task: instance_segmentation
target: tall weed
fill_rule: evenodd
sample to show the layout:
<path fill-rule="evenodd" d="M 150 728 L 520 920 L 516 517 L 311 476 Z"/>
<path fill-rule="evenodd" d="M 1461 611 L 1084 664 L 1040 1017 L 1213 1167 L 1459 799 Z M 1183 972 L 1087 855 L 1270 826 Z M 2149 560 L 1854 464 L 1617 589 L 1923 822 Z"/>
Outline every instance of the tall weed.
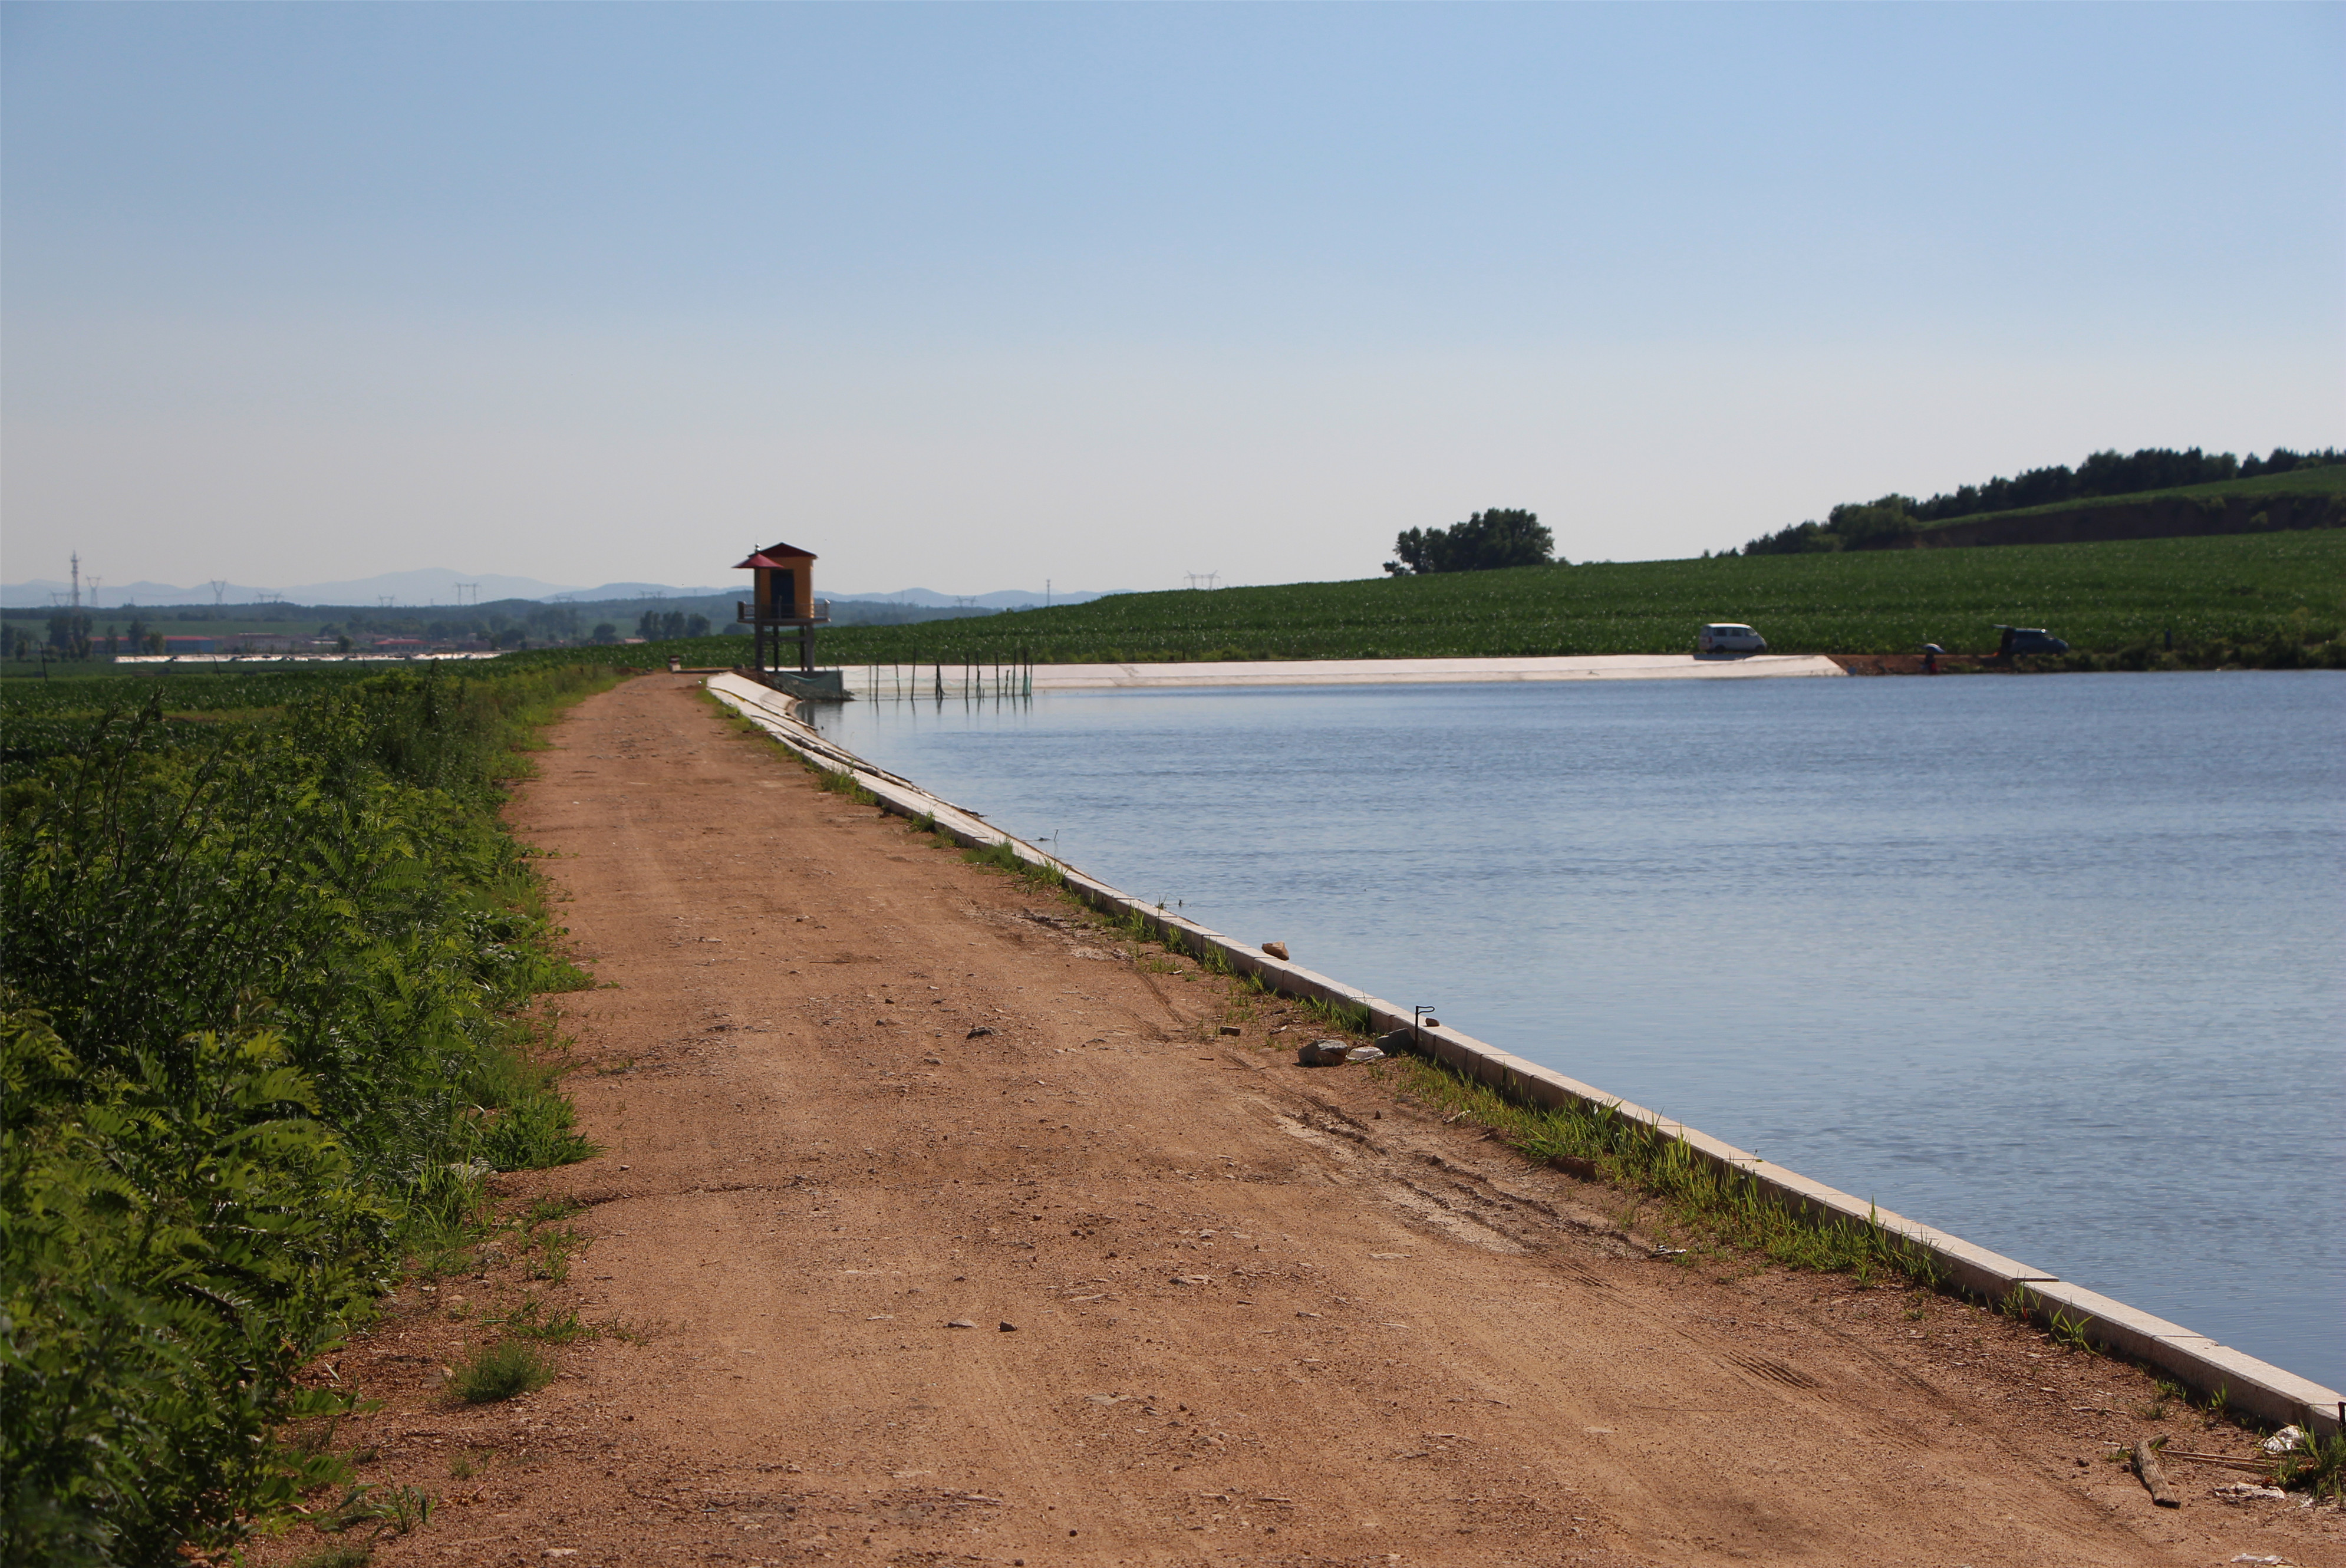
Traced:
<path fill-rule="evenodd" d="M 2 699 L 11 745 L 0 763 L 0 1561 L 97 1564 L 167 1561 L 182 1543 L 215 1549 L 327 1479 L 329 1461 L 278 1436 L 333 1402 L 297 1388 L 292 1373 L 367 1311 L 404 1256 L 445 1259 L 464 1248 L 489 1170 L 555 1163 L 586 1152 L 520 1009 L 535 993 L 586 983 L 557 953 L 525 854 L 498 826 L 499 781 L 525 771 L 535 726 L 610 677 L 575 667 L 481 679 L 395 675 L 311 687 L 300 701 L 217 723 L 196 746 L 170 729 L 155 690 L 141 709 L 26 733 Z"/>

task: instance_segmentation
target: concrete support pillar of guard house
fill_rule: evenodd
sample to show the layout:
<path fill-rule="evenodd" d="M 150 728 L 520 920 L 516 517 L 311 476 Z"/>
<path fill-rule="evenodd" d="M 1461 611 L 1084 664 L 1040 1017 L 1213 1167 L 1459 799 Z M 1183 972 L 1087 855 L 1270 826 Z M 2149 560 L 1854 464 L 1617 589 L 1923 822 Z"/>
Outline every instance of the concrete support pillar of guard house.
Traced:
<path fill-rule="evenodd" d="M 737 606 L 737 621 L 749 622 L 752 633 L 754 667 L 761 673 L 781 665 L 784 633 L 795 630 L 798 643 L 798 668 L 802 674 L 813 671 L 813 629 L 827 616 L 820 613 L 812 594 L 811 571 L 815 555 L 784 543 L 755 550 L 736 567 L 753 572 L 752 600 Z"/>

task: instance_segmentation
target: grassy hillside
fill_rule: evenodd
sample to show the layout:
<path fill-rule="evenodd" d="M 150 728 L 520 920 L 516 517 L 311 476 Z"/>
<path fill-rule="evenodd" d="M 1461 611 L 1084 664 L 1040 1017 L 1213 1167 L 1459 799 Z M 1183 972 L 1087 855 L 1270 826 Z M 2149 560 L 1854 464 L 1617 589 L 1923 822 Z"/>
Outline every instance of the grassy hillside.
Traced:
<path fill-rule="evenodd" d="M 2063 501 L 2030 507 L 1948 518 L 1919 524 L 1923 530 L 1991 521 L 2126 505 L 2173 498 L 2224 499 L 2235 496 L 2320 495 L 2346 492 L 2346 464 L 2337 464 L 2150 491 Z"/>
<path fill-rule="evenodd" d="M 2179 646 L 2206 650 L 2331 642 L 2346 624 L 2346 532 L 2320 531 L 1975 550 L 1845 553 L 1611 564 L 1127 596 L 962 623 L 826 630 L 818 644 L 823 664 L 1008 659 L 1019 648 L 1039 662 L 1435 657 L 1688 652 L 1705 620 L 1749 621 L 1780 651 L 1898 653 L 1933 640 L 1954 651 L 1994 651 L 1996 622 L 2047 626 L 2083 650 L 2116 651 L 2175 636 Z M 593 651 L 597 657 L 647 664 L 676 652 L 693 664 L 734 663 L 744 656 L 740 637 Z M 519 656 L 558 660 L 586 649 Z"/>

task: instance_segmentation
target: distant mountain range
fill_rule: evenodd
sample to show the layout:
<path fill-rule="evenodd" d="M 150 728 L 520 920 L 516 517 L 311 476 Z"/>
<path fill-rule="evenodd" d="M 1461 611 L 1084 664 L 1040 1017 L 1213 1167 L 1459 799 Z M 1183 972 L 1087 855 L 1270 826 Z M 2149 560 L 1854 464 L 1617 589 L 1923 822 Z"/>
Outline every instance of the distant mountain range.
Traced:
<path fill-rule="evenodd" d="M 392 573 L 358 580 L 297 585 L 271 590 L 230 582 L 216 592 L 209 585 L 190 588 L 145 581 L 125 584 L 106 583 L 94 600 L 86 584 L 84 603 L 108 609 L 133 604 L 144 607 L 254 604 L 270 597 L 301 606 L 374 606 L 388 599 L 394 607 L 455 606 L 462 584 L 465 604 L 516 599 L 588 603 L 689 598 L 747 593 L 746 581 L 718 586 L 687 586 L 627 582 L 591 587 L 565 586 L 523 577 L 484 574 L 471 578 L 444 568 Z M 1011 608 L 1044 605 L 1044 593 L 1013 590 L 958 596 L 915 586 L 891 594 L 827 594 L 834 601 L 908 604 L 930 607 Z M 0 606 L 41 608 L 71 591 L 69 583 L 46 578 L 0 585 Z M 1115 591 L 1054 591 L 1049 603 L 1081 603 Z"/>

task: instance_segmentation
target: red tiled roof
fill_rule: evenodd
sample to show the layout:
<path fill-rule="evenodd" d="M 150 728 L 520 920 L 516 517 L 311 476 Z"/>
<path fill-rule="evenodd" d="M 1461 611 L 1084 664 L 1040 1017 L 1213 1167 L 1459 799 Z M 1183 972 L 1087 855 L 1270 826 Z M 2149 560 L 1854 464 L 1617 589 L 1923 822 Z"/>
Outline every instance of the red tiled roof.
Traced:
<path fill-rule="evenodd" d="M 779 543 L 753 552 L 746 560 L 738 564 L 736 569 L 790 569 L 789 564 L 791 559 L 813 560 L 817 557 L 811 553 L 786 544 Z"/>

